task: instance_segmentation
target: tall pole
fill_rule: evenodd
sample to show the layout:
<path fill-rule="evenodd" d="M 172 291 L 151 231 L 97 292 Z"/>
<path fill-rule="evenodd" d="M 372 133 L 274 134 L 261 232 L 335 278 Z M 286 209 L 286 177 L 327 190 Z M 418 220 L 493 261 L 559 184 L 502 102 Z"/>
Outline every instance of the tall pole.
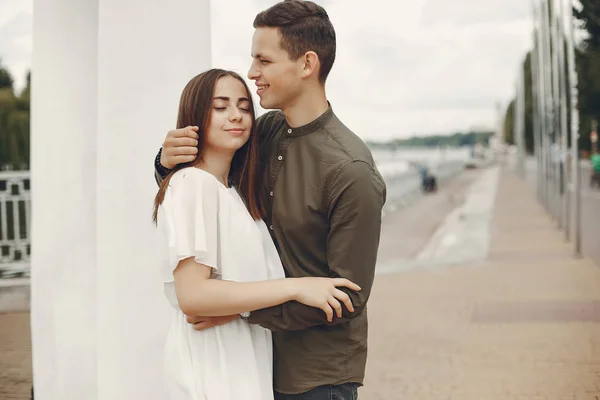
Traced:
<path fill-rule="evenodd" d="M 513 139 L 517 149 L 516 171 L 520 174 L 520 162 L 521 154 L 519 134 L 520 107 L 519 88 L 519 75 L 517 71 L 517 78 L 515 86 L 515 98 L 513 106 L 513 118 L 512 123 L 513 135 Z"/>
<path fill-rule="evenodd" d="M 538 54 L 539 90 L 540 95 L 539 100 L 540 109 L 541 141 L 541 177 L 543 192 L 543 203 L 547 211 L 550 211 L 551 203 L 551 185 L 548 166 L 549 154 L 549 110 L 548 99 L 549 95 L 548 76 L 548 65 L 546 32 L 545 11 L 545 0 L 541 2 L 537 15 L 539 24 L 538 33 L 538 42 L 539 50 Z"/>
<path fill-rule="evenodd" d="M 544 62 L 545 77 L 546 97 L 546 110 L 547 130 L 546 169 L 548 178 L 549 188 L 548 196 L 549 200 L 549 211 L 551 216 L 555 218 L 556 192 L 553 164 L 553 157 L 554 121 L 552 71 L 552 57 L 549 4 L 546 0 L 542 0 L 542 27 L 545 59 Z"/>
<path fill-rule="evenodd" d="M 538 76 L 539 78 L 538 67 L 538 57 L 539 47 L 537 37 L 537 33 L 536 12 L 535 5 L 533 5 L 534 26 L 533 39 L 534 46 L 531 55 L 530 70 L 531 68 L 532 94 L 532 116 L 534 140 L 534 153 L 537 167 L 536 170 L 536 190 L 538 201 L 542 202 L 542 189 L 541 168 L 541 158 L 542 154 L 541 147 L 541 131 L 540 118 L 539 95 L 538 91 L 539 87 Z"/>
<path fill-rule="evenodd" d="M 518 171 L 522 178 L 525 179 L 525 165 L 526 149 L 524 137 L 525 125 L 525 87 L 524 70 L 522 65 L 519 65 L 518 81 L 517 86 L 518 112 L 517 137 L 518 143 Z"/>
<path fill-rule="evenodd" d="M 575 52 L 574 19 L 572 11 L 573 5 L 573 0 L 567 0 L 566 14 L 568 25 L 569 36 L 567 42 L 568 79 L 570 87 L 569 107 L 571 111 L 571 169 L 573 192 L 573 204 L 574 224 L 573 228 L 574 250 L 576 258 L 581 256 L 581 206 L 579 148 L 578 144 L 579 134 L 578 90 L 578 80 L 577 76 Z"/>
<path fill-rule="evenodd" d="M 564 7 L 562 0 L 560 0 L 558 6 L 559 10 L 557 19 L 558 25 L 558 38 L 559 43 L 558 47 L 560 94 L 560 103 L 561 159 L 561 177 L 563 198 L 562 207 L 563 226 L 565 234 L 565 239 L 569 240 L 571 225 L 570 210 L 571 204 L 567 172 L 568 138 L 567 111 L 566 95 L 567 93 L 567 80 L 565 74 L 565 50 Z"/>
<path fill-rule="evenodd" d="M 562 186 L 561 163 L 561 137 L 562 133 L 560 129 L 560 103 L 559 56 L 558 58 L 560 44 L 559 46 L 557 0 L 550 0 L 551 13 L 550 14 L 552 49 L 552 59 L 553 115 L 553 124 L 554 128 L 553 133 L 553 166 L 555 182 L 555 194 L 556 198 L 555 209 L 555 214 L 559 229 L 563 229 L 563 205 Z"/>
<path fill-rule="evenodd" d="M 536 96 L 537 119 L 538 131 L 538 141 L 539 145 L 537 165 L 538 174 L 537 179 L 539 183 L 539 190 L 540 202 L 546 207 L 546 198 L 545 194 L 546 190 L 546 182 L 544 178 L 544 171 L 543 167 L 544 163 L 544 144 L 543 137 L 545 130 L 544 118 L 542 74 L 541 41 L 541 35 L 540 10 L 536 4 L 536 0 L 533 0 L 532 4 L 534 19 L 535 48 Z"/>

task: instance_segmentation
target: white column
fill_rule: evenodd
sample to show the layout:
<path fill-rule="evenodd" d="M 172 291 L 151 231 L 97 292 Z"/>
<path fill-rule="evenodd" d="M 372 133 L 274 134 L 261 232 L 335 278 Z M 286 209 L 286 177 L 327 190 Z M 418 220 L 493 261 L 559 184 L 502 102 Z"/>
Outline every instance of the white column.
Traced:
<path fill-rule="evenodd" d="M 157 188 L 153 178 L 153 159 L 167 131 L 175 126 L 180 93 L 190 78 L 211 66 L 209 0 L 152 1 L 86 0 L 34 0 L 34 34 L 32 84 L 32 328 L 35 400 L 84 399 L 89 400 L 164 399 L 162 388 L 162 351 L 169 312 L 156 271 L 164 255 L 162 240 L 151 222 L 152 204 Z"/>

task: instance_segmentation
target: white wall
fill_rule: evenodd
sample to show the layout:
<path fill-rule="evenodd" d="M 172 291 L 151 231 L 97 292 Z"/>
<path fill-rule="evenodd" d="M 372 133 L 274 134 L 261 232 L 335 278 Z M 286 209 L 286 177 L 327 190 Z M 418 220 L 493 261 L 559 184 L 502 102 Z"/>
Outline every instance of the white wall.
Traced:
<path fill-rule="evenodd" d="M 152 202 L 157 188 L 153 179 L 153 159 L 167 131 L 174 127 L 180 92 L 190 78 L 210 67 L 209 0 L 152 1 L 86 0 L 35 0 L 32 78 L 32 271 L 32 333 L 36 400 L 93 399 L 163 399 L 161 376 L 163 336 L 168 323 L 168 309 L 157 274 L 158 265 L 164 255 L 160 238 L 151 222 Z"/>

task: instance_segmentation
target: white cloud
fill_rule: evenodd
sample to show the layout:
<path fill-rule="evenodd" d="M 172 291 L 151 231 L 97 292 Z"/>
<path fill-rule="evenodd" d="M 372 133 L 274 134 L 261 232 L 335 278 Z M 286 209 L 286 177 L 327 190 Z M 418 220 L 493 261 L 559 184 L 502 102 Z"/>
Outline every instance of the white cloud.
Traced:
<path fill-rule="evenodd" d="M 327 93 L 336 112 L 349 127 L 365 139 L 384 139 L 396 136 L 408 136 L 414 133 L 445 133 L 481 125 L 493 127 L 496 120 L 496 105 L 498 101 L 506 102 L 512 95 L 519 62 L 530 47 L 531 25 L 528 3 L 520 0 L 463 0 L 451 2 L 444 0 L 415 0 L 399 3 L 387 0 L 329 0 L 324 3 L 335 27 L 338 39 L 338 50 L 335 64 L 328 80 Z M 251 24 L 255 14 L 276 2 L 267 0 L 239 1 L 234 2 L 240 8 L 240 27 L 232 32 L 227 26 L 231 18 L 230 8 L 232 2 L 213 5 L 213 65 L 228 68 L 232 66 L 245 73 L 250 61 L 248 54 L 252 31 Z"/>
<path fill-rule="evenodd" d="M 442 133 L 468 129 L 474 125 L 493 126 L 496 120 L 495 112 L 496 102 L 508 100 L 512 94 L 513 84 L 519 61 L 530 46 L 529 34 L 531 27 L 527 10 L 506 12 L 500 16 L 490 11 L 512 6 L 504 0 L 480 2 L 465 0 L 450 2 L 437 0 L 404 2 L 401 7 L 385 0 L 370 0 L 368 10 L 354 2 L 346 8 L 347 1 L 337 1 L 329 10 L 338 32 L 339 57 L 332 73 L 328 93 L 338 110 L 350 126 L 365 138 L 386 138 L 394 136 L 408 136 L 414 133 Z"/>
<path fill-rule="evenodd" d="M 337 57 L 327 85 L 327 93 L 337 114 L 348 126 L 365 139 L 385 139 L 395 136 L 408 136 L 414 133 L 444 133 L 484 125 L 492 127 L 496 120 L 495 109 L 497 101 L 507 102 L 512 95 L 519 63 L 531 45 L 531 28 L 529 2 L 521 0 L 407 0 L 399 2 L 390 0 L 318 0 L 326 8 L 335 26 L 338 39 Z M 276 0 L 229 0 L 211 2 L 213 66 L 235 70 L 245 77 L 249 66 L 253 19 L 258 12 L 274 4 Z M 31 0 L 0 0 L 0 56 L 21 86 L 31 62 Z"/>
<path fill-rule="evenodd" d="M 426 24 L 447 24 L 459 27 L 467 25 L 495 24 L 530 18 L 531 12 L 531 2 L 520 0 L 486 1 L 476 0 L 461 0 L 460 2 L 443 0 L 427 0 L 424 7 L 423 14 L 426 18 Z"/>
<path fill-rule="evenodd" d="M 33 0 L 2 0 L 0 3 L 0 58 L 2 65 L 8 68 L 13 76 L 16 89 L 19 90 L 25 85 L 26 75 L 31 66 L 32 36 L 32 14 Z"/>

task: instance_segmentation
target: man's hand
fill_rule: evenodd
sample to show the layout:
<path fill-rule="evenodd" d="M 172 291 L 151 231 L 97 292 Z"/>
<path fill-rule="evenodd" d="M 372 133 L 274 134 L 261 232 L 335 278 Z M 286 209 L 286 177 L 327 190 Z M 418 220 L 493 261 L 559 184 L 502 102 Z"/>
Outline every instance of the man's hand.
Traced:
<path fill-rule="evenodd" d="M 167 136 L 164 142 L 160 162 L 162 166 L 168 169 L 172 169 L 178 164 L 190 162 L 194 161 L 198 152 L 198 137 L 197 132 L 199 128 L 196 126 L 187 126 L 187 127 L 169 131 Z"/>
<path fill-rule="evenodd" d="M 209 328 L 226 324 L 240 318 L 239 314 L 234 315 L 217 317 L 194 317 L 188 316 L 185 320 L 190 324 L 192 324 L 195 330 L 200 331 Z"/>

